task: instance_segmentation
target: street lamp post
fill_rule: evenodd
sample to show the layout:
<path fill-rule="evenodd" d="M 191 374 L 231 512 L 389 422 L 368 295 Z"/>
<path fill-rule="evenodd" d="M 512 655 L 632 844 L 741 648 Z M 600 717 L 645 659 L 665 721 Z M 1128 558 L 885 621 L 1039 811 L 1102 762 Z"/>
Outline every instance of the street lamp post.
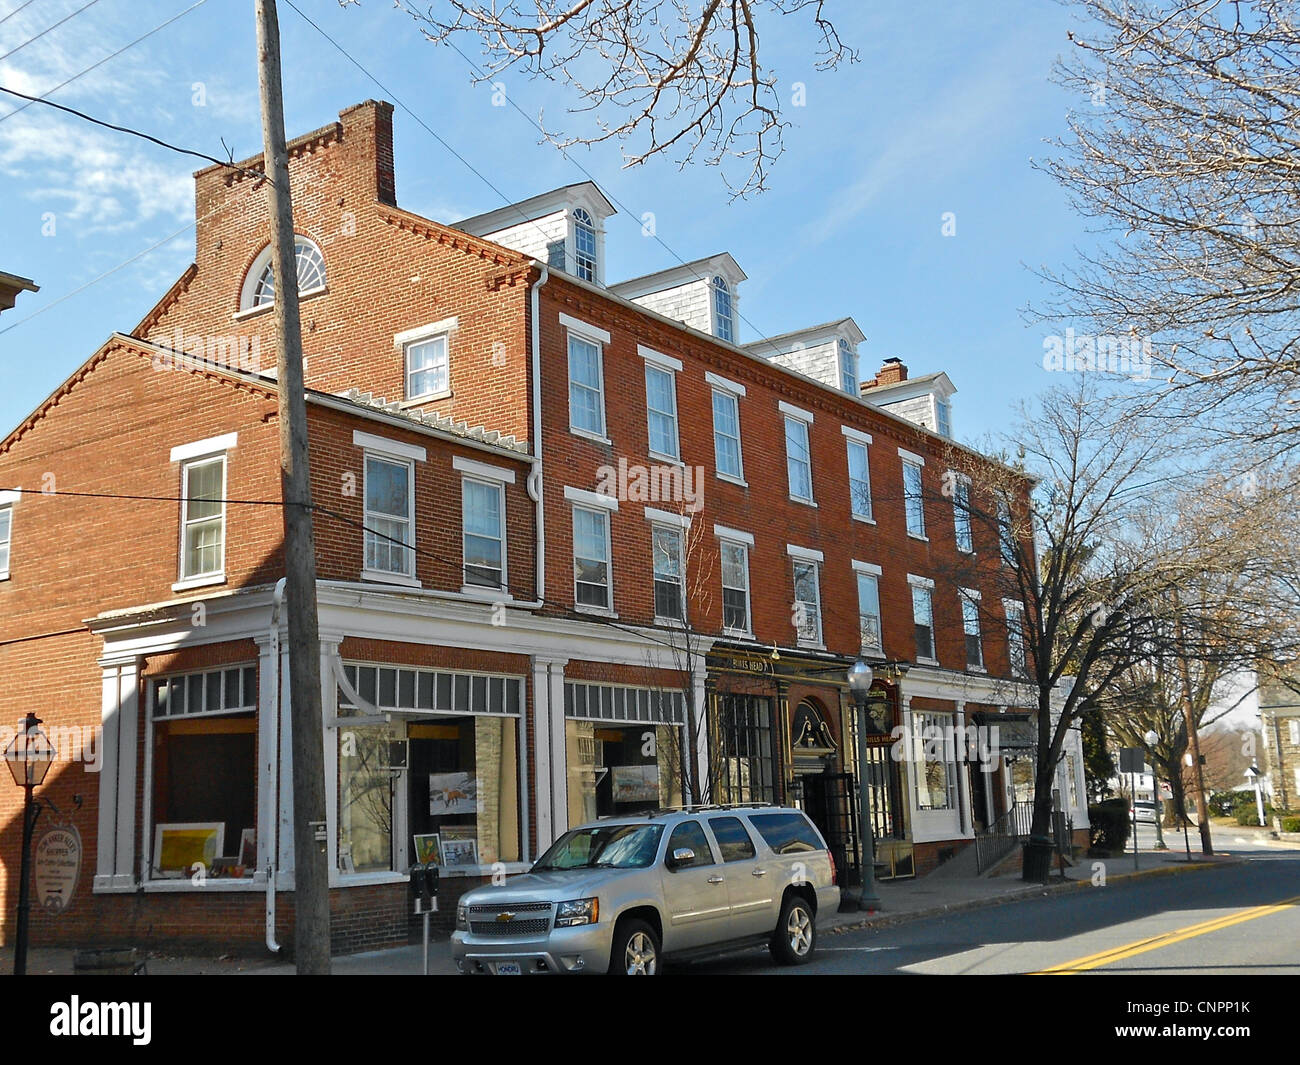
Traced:
<path fill-rule="evenodd" d="M 1163 837 L 1162 827 L 1163 815 L 1163 803 L 1160 791 L 1160 784 L 1156 773 L 1155 746 L 1159 739 L 1158 733 L 1154 730 L 1149 730 L 1143 735 L 1149 750 L 1152 772 L 1153 794 L 1153 803 L 1155 808 L 1156 826 L 1156 838 L 1155 850 L 1162 851 L 1168 849 Z"/>
<path fill-rule="evenodd" d="M 875 848 L 869 796 L 869 784 L 866 771 L 867 697 L 874 679 L 873 670 L 860 656 L 849 669 L 847 675 L 848 686 L 857 710 L 857 758 L 859 774 L 860 836 L 862 843 L 862 885 L 859 900 L 859 911 L 877 911 L 882 908 L 875 884 L 874 871 Z"/>
<path fill-rule="evenodd" d="M 33 831 L 42 806 L 33 797 L 34 788 L 43 782 L 53 759 L 53 749 L 48 738 L 39 728 L 41 721 L 34 713 L 28 713 L 16 736 L 4 752 L 4 758 L 17 785 L 25 790 L 20 877 L 14 964 L 14 975 L 25 975 L 30 904 L 30 854 Z"/>

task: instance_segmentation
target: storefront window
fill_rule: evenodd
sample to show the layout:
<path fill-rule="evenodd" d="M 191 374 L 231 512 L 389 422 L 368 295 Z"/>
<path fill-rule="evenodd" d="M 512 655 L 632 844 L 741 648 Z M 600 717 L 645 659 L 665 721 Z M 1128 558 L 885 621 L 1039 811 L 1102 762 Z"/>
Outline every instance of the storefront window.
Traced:
<path fill-rule="evenodd" d="M 917 808 L 921 810 L 952 810 L 957 808 L 957 778 L 954 762 L 954 747 L 952 739 L 953 716 L 948 714 L 919 713 L 913 716 L 914 748 L 917 753 L 915 768 Z"/>
<path fill-rule="evenodd" d="M 726 803 L 775 801 L 775 766 L 773 758 L 772 715 L 770 700 L 740 695 L 723 695 L 720 699 L 718 724 L 722 774 L 718 782 L 719 801 Z"/>
<path fill-rule="evenodd" d="M 338 825 L 338 849 L 340 869 L 345 872 L 370 872 L 394 869 L 393 836 L 394 789 L 396 775 L 391 766 L 391 746 L 403 727 L 399 724 L 393 726 L 340 728 L 338 735 L 339 750 L 338 773 L 339 804 Z"/>

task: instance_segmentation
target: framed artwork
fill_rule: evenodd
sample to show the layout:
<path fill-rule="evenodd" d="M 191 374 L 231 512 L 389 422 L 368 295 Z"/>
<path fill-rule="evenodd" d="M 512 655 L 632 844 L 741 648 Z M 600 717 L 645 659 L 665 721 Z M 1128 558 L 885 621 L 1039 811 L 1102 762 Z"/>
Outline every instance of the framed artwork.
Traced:
<path fill-rule="evenodd" d="M 255 868 L 257 864 L 256 833 L 255 828 L 243 828 L 241 832 L 238 856 L 238 864 L 247 868 Z"/>
<path fill-rule="evenodd" d="M 612 767 L 612 779 L 613 801 L 617 803 L 638 803 L 659 801 L 659 770 L 657 765 L 649 765 L 618 766 Z"/>
<path fill-rule="evenodd" d="M 444 826 L 440 834 L 441 865 L 447 868 L 477 867 L 479 863 L 476 827 L 468 826 Z"/>
<path fill-rule="evenodd" d="M 461 771 L 448 773 L 434 773 L 429 775 L 429 813 L 436 816 L 449 815 L 476 814 L 481 813 L 478 795 L 480 782 L 468 772 Z"/>
<path fill-rule="evenodd" d="M 436 865 L 441 864 L 440 833 L 435 833 L 414 835 L 415 859 L 415 864 L 427 864 L 431 862 Z"/>
<path fill-rule="evenodd" d="M 189 875 L 195 864 L 200 863 L 208 870 L 223 852 L 225 824 L 221 822 L 205 823 L 160 823 L 155 826 L 153 869 L 155 875 L 166 877 L 181 877 Z"/>

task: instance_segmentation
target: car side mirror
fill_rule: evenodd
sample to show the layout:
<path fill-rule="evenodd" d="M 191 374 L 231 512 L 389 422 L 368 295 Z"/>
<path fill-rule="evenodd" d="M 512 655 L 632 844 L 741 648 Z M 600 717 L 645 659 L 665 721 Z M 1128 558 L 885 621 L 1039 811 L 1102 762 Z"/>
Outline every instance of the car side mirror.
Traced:
<path fill-rule="evenodd" d="M 693 863 L 695 859 L 695 852 L 690 847 L 682 847 L 674 850 L 669 857 L 667 864 L 670 869 L 675 870 L 680 867 Z"/>

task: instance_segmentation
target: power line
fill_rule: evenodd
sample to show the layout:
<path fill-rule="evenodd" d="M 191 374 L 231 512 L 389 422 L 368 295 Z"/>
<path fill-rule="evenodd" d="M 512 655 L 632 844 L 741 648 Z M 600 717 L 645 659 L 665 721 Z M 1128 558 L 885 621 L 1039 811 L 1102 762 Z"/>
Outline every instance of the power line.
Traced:
<path fill-rule="evenodd" d="M 40 101 L 32 100 L 19 106 L 0 118 L 0 124 L 29 107 L 35 102 L 42 102 L 44 99 L 106 63 L 203 5 L 208 0 L 198 0 L 194 4 L 178 13 L 139 37 L 57 85 L 41 95 Z M 5 20 L 0 19 L 0 24 Z"/>
<path fill-rule="evenodd" d="M 25 2 L 21 4 L 7 15 L 0 19 L 0 26 L 11 18 L 18 14 L 36 0 L 25 0 Z"/>
<path fill-rule="evenodd" d="M 0 57 L 0 62 L 3 61 L 78 15 L 100 1 L 98 0 L 90 0 L 85 5 L 60 20 Z"/>
<path fill-rule="evenodd" d="M 270 180 L 262 171 L 248 169 L 235 165 L 232 160 L 225 160 L 194 150 L 181 147 L 130 127 L 117 125 L 94 117 L 76 109 L 40 97 L 28 95 L 0 84 L 0 91 L 27 100 L 31 103 L 39 103 L 67 113 L 96 125 L 145 140 L 174 152 L 186 155 L 229 168 L 247 176 Z"/>

